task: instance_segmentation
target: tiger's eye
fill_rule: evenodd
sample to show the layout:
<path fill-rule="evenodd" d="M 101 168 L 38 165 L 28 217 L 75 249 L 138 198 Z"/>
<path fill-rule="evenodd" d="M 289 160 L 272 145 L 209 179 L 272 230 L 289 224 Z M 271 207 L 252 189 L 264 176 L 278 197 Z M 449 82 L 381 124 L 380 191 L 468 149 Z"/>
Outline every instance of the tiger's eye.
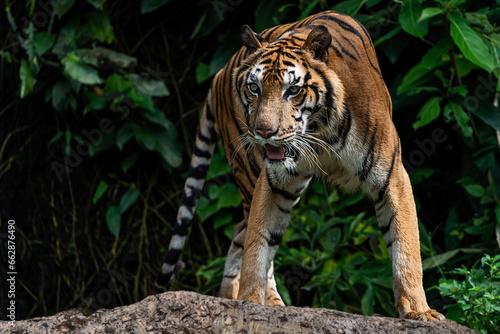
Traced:
<path fill-rule="evenodd" d="M 248 85 L 249 90 L 254 93 L 258 93 L 259 92 L 259 88 L 257 84 L 253 83 L 252 83 Z"/>
<path fill-rule="evenodd" d="M 288 91 L 291 95 L 295 95 L 299 93 L 301 89 L 300 87 L 295 85 L 295 86 L 290 87 L 288 90 Z"/>

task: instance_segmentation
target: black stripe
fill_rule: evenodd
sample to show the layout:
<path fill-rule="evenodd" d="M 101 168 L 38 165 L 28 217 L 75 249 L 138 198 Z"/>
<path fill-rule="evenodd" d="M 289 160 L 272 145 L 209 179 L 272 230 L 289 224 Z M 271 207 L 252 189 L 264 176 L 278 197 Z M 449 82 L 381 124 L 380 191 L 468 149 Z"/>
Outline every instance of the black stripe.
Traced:
<path fill-rule="evenodd" d="M 175 224 L 173 232 L 174 235 L 183 236 L 187 236 L 189 231 L 189 227 L 191 226 L 191 219 L 189 219 L 186 217 L 180 219 L 182 220 L 176 224 Z"/>
<path fill-rule="evenodd" d="M 232 241 L 233 245 L 239 248 L 244 249 L 244 245 L 241 245 L 243 244 L 237 242 L 234 240 Z"/>
<path fill-rule="evenodd" d="M 315 104 L 317 104 L 318 103 L 320 98 L 319 91 L 318 87 L 314 84 L 310 85 L 307 86 L 314 92 L 316 100 L 315 99 Z"/>
<path fill-rule="evenodd" d="M 237 277 L 237 275 L 223 275 L 224 278 L 227 278 L 232 279 Z"/>
<path fill-rule="evenodd" d="M 346 139 L 350 129 L 351 125 L 351 115 L 346 105 L 346 110 L 345 110 L 343 119 L 334 133 L 327 141 L 328 143 L 332 145 L 337 144 L 340 140 L 340 147 L 337 149 L 340 150 L 345 146 Z"/>
<path fill-rule="evenodd" d="M 399 141 L 398 144 L 395 149 L 393 153 L 390 167 L 388 171 L 387 176 L 382 189 L 379 193 L 378 198 L 378 202 L 380 202 L 385 194 L 387 190 L 393 170 L 395 163 L 397 153 L 399 150 Z"/>
<path fill-rule="evenodd" d="M 341 146 L 340 144 L 339 150 L 343 148 L 345 145 L 348 133 L 349 133 L 351 126 L 351 120 L 352 122 L 351 114 L 349 110 L 346 110 L 347 115 L 346 116 L 347 121 L 345 127 L 344 127 L 340 136 L 341 142 Z"/>
<path fill-rule="evenodd" d="M 279 210 L 280 211 L 286 214 L 290 214 L 292 211 L 289 209 L 284 208 L 278 204 L 277 207 Z"/>
<path fill-rule="evenodd" d="M 367 49 L 363 38 L 360 33 L 355 27 L 348 23 L 336 17 L 329 16 L 327 15 L 323 15 L 316 18 L 314 19 L 317 20 L 323 20 L 332 21 L 336 22 L 339 26 L 357 36 L 361 41 L 365 50 L 365 53 L 367 53 Z M 373 64 L 371 58 L 367 57 L 368 60 L 373 69 L 380 75 L 381 75 L 381 73 L 379 69 Z M 368 36 L 366 31 L 362 25 L 360 25 L 363 29 L 364 34 L 367 35 L 368 40 L 370 40 L 369 36 Z"/>
<path fill-rule="evenodd" d="M 377 131 L 377 124 L 375 124 L 374 127 L 371 138 L 370 139 L 370 145 L 367 151 L 363 160 L 362 167 L 362 168 L 358 173 L 359 178 L 360 176 L 360 181 L 363 182 L 366 180 L 370 173 L 373 167 L 374 163 L 374 153 L 375 139 Z"/>
<path fill-rule="evenodd" d="M 215 119 L 212 108 L 211 109 L 210 102 L 209 104 L 207 100 L 206 107 L 206 116 L 207 120 L 214 122 L 215 122 Z"/>
<path fill-rule="evenodd" d="M 392 240 L 388 242 L 386 242 L 386 247 L 389 248 L 392 246 L 393 240 Z"/>
<path fill-rule="evenodd" d="M 188 178 L 201 179 L 205 179 L 209 166 L 208 164 L 201 164 L 197 166 L 190 166 L 188 172 Z"/>
<path fill-rule="evenodd" d="M 380 192 L 379 194 L 379 199 L 375 205 L 375 209 L 378 211 L 384 206 L 387 204 L 387 199 L 381 200 L 384 198 L 380 198 Z"/>
<path fill-rule="evenodd" d="M 382 234 L 383 235 L 384 235 L 389 232 L 391 225 L 395 217 L 395 215 L 392 215 L 387 225 L 383 226 L 380 223 L 380 227 Z"/>
<path fill-rule="evenodd" d="M 165 263 L 166 263 L 169 265 L 175 265 L 177 262 L 182 252 L 182 249 L 169 249 L 166 255 L 165 259 Z"/>
<path fill-rule="evenodd" d="M 332 39 L 337 43 L 340 48 L 340 51 L 344 54 L 348 56 L 350 58 L 356 61 L 358 61 L 359 60 L 348 51 L 344 48 L 342 44 L 333 36 L 332 35 Z"/>
<path fill-rule="evenodd" d="M 295 64 L 291 62 L 284 60 L 282 61 L 285 66 L 291 67 L 295 67 Z"/>
<path fill-rule="evenodd" d="M 283 237 L 283 233 L 278 231 L 279 232 L 271 232 L 270 240 L 268 241 L 268 245 L 272 247 L 275 246 L 279 245 Z"/>
<path fill-rule="evenodd" d="M 189 186 L 190 191 L 191 189 L 192 194 L 188 196 L 186 191 L 184 191 L 182 195 L 180 204 L 181 206 L 185 206 L 191 209 L 196 205 L 196 202 L 201 194 L 201 190 L 196 188 L 192 186 Z"/>
<path fill-rule="evenodd" d="M 307 71 L 304 77 L 304 84 L 305 84 L 311 79 L 311 75 L 309 71 Z"/>
<path fill-rule="evenodd" d="M 341 53 L 335 46 L 331 45 L 328 47 L 333 50 L 334 50 L 335 53 L 338 58 L 343 58 Z"/>
<path fill-rule="evenodd" d="M 297 200 L 300 196 L 300 193 L 296 192 L 297 193 L 293 194 L 285 190 L 280 189 L 274 186 L 271 181 L 269 174 L 270 173 L 266 173 L 267 178 L 268 182 L 269 185 L 273 194 L 277 194 L 281 195 L 284 199 L 289 200 L 293 200 L 293 201 Z"/>
<path fill-rule="evenodd" d="M 212 138 L 210 138 L 206 136 L 201 133 L 201 129 L 198 129 L 197 138 L 209 145 L 213 143 L 213 142 Z"/>
<path fill-rule="evenodd" d="M 194 148 L 193 154 L 199 157 L 201 157 L 209 159 L 213 156 L 212 155 L 209 151 L 203 150 L 196 146 Z"/>

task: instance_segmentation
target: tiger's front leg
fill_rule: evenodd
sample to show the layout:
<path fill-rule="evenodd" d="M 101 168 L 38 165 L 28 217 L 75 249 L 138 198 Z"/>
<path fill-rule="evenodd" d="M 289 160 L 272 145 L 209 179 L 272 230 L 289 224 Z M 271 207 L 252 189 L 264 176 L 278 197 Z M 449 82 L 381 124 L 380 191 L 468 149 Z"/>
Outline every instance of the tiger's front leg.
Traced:
<path fill-rule="evenodd" d="M 381 193 L 375 206 L 380 228 L 386 242 L 393 268 L 393 287 L 395 298 L 395 305 L 400 318 L 431 321 L 444 319 L 443 315 L 428 306 L 423 286 L 422 279 L 423 274 L 421 258 L 417 215 L 409 178 L 402 164 L 398 161 L 393 165 L 392 175 L 387 186 L 385 193 Z"/>
<path fill-rule="evenodd" d="M 273 172 L 263 168 L 256 185 L 250 211 L 245 240 L 238 299 L 243 300 L 250 300 L 260 304 L 283 305 L 281 299 L 278 294 L 267 293 L 267 299 L 273 299 L 266 301 L 266 288 L 276 289 L 276 287 L 267 287 L 268 275 L 274 256 L 288 224 L 293 206 L 298 201 L 303 190 L 308 184 L 310 177 L 304 179 L 299 177 L 287 182 L 278 181 Z"/>

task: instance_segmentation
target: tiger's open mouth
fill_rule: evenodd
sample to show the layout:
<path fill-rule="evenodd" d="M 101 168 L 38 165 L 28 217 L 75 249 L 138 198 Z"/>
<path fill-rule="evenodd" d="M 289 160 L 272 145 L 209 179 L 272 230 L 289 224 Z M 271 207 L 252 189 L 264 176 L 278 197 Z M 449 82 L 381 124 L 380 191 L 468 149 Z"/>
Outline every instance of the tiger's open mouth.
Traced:
<path fill-rule="evenodd" d="M 296 162 L 298 159 L 298 155 L 296 151 L 290 150 L 283 146 L 274 146 L 269 144 L 265 144 L 265 158 L 269 159 L 270 161 L 275 162 L 283 161 L 287 158 L 291 158 L 292 159 Z"/>

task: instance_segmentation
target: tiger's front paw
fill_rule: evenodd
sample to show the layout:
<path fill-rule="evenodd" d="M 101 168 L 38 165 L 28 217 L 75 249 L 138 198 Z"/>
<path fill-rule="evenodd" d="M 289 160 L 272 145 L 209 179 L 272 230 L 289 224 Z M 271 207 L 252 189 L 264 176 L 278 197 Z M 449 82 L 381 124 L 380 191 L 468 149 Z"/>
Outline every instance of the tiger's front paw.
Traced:
<path fill-rule="evenodd" d="M 404 315 L 404 318 L 407 319 L 425 321 L 436 321 L 443 320 L 446 318 L 442 314 L 432 309 L 430 309 L 424 312 L 411 311 Z"/>
<path fill-rule="evenodd" d="M 409 298 L 401 296 L 397 298 L 396 307 L 399 314 L 400 318 L 407 319 L 425 321 L 433 321 L 444 320 L 445 318 L 442 314 L 432 309 L 430 309 L 425 298 L 425 296 L 422 289 L 421 296 L 416 298 L 407 297 Z"/>

